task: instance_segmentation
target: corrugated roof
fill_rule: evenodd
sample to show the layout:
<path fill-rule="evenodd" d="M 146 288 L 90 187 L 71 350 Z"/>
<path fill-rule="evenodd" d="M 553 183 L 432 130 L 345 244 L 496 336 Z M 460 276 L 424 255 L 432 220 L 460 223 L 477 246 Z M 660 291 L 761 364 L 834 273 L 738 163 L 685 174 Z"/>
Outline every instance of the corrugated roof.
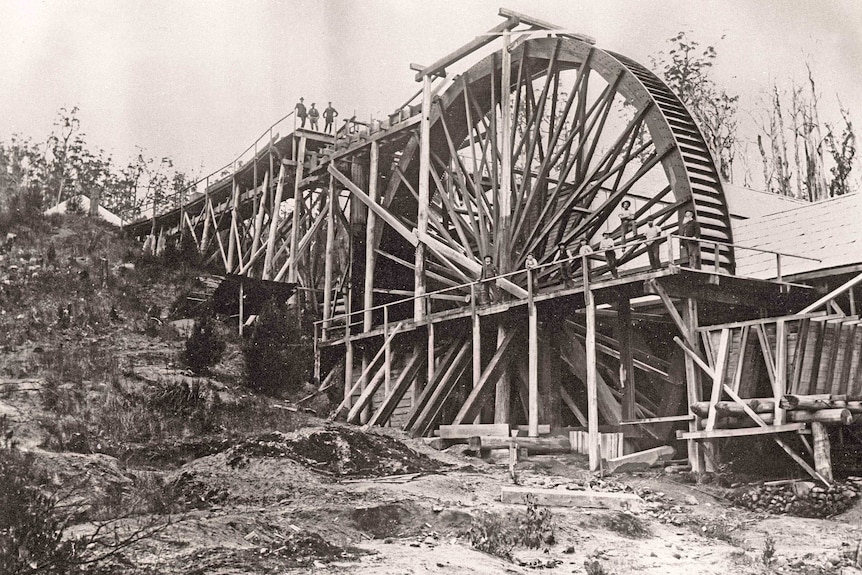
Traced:
<path fill-rule="evenodd" d="M 819 270 L 826 270 L 862 263 L 862 194 L 856 193 L 744 220 L 733 220 L 734 243 L 738 246 L 751 247 L 819 259 L 814 261 L 781 256 L 782 277 L 787 278 L 796 275 Z M 740 249 L 736 253 L 737 275 L 764 279 L 776 278 L 776 255 Z"/>

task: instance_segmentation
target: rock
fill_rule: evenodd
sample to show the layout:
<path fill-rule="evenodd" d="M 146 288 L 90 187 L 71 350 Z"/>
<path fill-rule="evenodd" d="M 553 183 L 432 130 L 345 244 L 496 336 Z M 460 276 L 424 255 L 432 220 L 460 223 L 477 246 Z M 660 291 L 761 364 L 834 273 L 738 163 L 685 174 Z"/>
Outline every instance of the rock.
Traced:
<path fill-rule="evenodd" d="M 839 573 L 841 575 L 862 575 L 862 570 L 854 567 L 847 566 L 843 567 Z"/>
<path fill-rule="evenodd" d="M 685 496 L 685 504 L 695 506 L 699 504 L 698 500 L 692 495 L 691 496 L 690 494 Z"/>
<path fill-rule="evenodd" d="M 807 496 L 816 485 L 814 482 L 808 481 L 799 481 L 792 484 L 792 489 L 794 494 L 798 497 L 803 497 Z"/>

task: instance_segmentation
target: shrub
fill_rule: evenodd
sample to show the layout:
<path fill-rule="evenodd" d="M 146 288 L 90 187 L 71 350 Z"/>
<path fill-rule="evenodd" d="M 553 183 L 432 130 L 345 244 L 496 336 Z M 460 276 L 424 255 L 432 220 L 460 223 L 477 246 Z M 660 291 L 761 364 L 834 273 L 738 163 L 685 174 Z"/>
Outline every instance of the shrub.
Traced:
<path fill-rule="evenodd" d="M 205 373 L 220 360 L 225 350 L 226 344 L 217 332 L 213 323 L 206 315 L 205 316 L 195 322 L 192 332 L 185 344 L 183 359 L 188 366 L 196 373 Z"/>
<path fill-rule="evenodd" d="M 474 549 L 510 560 L 512 556 L 512 551 L 516 543 L 512 530 L 510 522 L 500 515 L 491 513 L 482 513 L 475 517 L 466 533 L 467 538 Z"/>
<path fill-rule="evenodd" d="M 298 391 L 307 380 L 313 358 L 310 347 L 303 342 L 298 329 L 289 321 L 286 305 L 271 301 L 265 305 L 254 326 L 253 332 L 242 348 L 245 366 L 246 383 L 251 389 L 269 394 L 275 394 L 283 392 L 292 393 Z"/>
<path fill-rule="evenodd" d="M 47 478 L 35 468 L 30 455 L 11 450 L 5 450 L 0 453 L 0 573 L 57 575 L 70 573 L 74 567 L 77 551 L 73 542 L 63 540 L 64 521 L 56 514 L 56 498 L 44 489 L 48 483 Z"/>
<path fill-rule="evenodd" d="M 518 540 L 520 544 L 530 548 L 539 548 L 543 543 L 553 544 L 555 537 L 555 527 L 552 518 L 551 511 L 545 507 L 539 507 L 531 496 L 527 502 L 527 507 L 523 516 L 519 519 Z"/>
<path fill-rule="evenodd" d="M 604 519 L 604 525 L 609 529 L 626 537 L 633 538 L 643 538 L 648 537 L 651 533 L 647 523 L 639 517 L 623 512 L 618 512 L 609 516 Z"/>

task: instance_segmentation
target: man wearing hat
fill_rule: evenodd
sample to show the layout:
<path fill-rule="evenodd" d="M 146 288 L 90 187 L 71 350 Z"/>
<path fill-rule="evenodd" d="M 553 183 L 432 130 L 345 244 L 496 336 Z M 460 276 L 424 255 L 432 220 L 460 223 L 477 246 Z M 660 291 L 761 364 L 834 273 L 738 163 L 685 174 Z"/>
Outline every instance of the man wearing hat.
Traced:
<path fill-rule="evenodd" d="M 615 245 L 610 232 L 603 232 L 603 238 L 599 244 L 599 251 L 603 251 L 610 271 L 614 278 L 618 278 L 619 276 L 617 268 L 617 261 L 614 249 Z"/>
<path fill-rule="evenodd" d="M 631 202 L 628 200 L 622 200 L 620 208 L 619 217 L 621 222 L 622 240 L 623 245 L 626 241 L 627 232 L 631 230 L 633 238 L 637 235 L 637 231 L 634 212 L 631 208 Z"/>
<path fill-rule="evenodd" d="M 308 116 L 307 110 L 304 104 L 304 98 L 301 97 L 295 107 L 296 115 L 301 122 L 300 128 L 305 128 L 305 123 Z"/>

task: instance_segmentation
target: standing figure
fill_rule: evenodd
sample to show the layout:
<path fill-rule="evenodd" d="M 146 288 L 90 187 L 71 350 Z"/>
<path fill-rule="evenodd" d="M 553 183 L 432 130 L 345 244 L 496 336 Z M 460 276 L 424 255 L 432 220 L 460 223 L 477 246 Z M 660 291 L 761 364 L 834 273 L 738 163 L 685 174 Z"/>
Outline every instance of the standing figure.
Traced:
<path fill-rule="evenodd" d="M 319 116 L 319 112 L 316 108 L 314 103 L 312 103 L 310 108 L 308 112 L 308 117 L 310 121 L 310 129 L 315 131 L 319 130 L 318 123 Z"/>
<path fill-rule="evenodd" d="M 693 269 L 700 269 L 700 251 L 699 247 L 700 227 L 698 223 L 694 218 L 694 212 L 689 209 L 684 212 L 683 220 L 679 227 L 679 235 L 684 238 L 693 238 L 681 240 L 681 257 L 684 264 Z"/>
<path fill-rule="evenodd" d="M 650 269 L 659 269 L 661 265 L 659 252 L 661 229 L 657 226 L 654 218 L 649 218 L 646 229 L 644 233 L 646 241 L 647 250 L 650 263 Z"/>
<path fill-rule="evenodd" d="M 493 258 L 489 255 L 485 255 L 480 277 L 481 283 L 479 297 L 479 303 L 482 305 L 486 305 L 494 301 L 492 289 L 493 278 L 499 274 L 493 262 Z"/>
<path fill-rule="evenodd" d="M 571 255 L 566 244 L 564 243 L 559 244 L 553 261 L 556 262 L 560 262 L 560 276 L 562 281 L 566 287 L 571 287 L 571 263 L 570 261 Z"/>
<path fill-rule="evenodd" d="M 301 97 L 295 108 L 297 118 L 300 119 L 301 123 L 300 127 L 304 129 L 308 113 L 306 107 L 304 104 L 304 98 Z"/>
<path fill-rule="evenodd" d="M 576 250 L 578 256 L 584 256 L 589 255 L 594 253 L 592 248 L 584 237 L 580 237 L 576 243 Z M 587 269 L 591 268 L 590 267 L 590 260 L 591 259 L 587 258 L 585 264 Z M 574 268 L 575 261 L 572 266 Z M 581 259 L 583 263 L 583 258 L 581 258 Z"/>
<path fill-rule="evenodd" d="M 325 133 L 332 133 L 334 119 L 339 115 L 337 111 L 332 107 L 332 103 L 328 102 L 328 107 L 324 110 L 323 115 L 325 122 L 325 127 L 324 129 Z"/>
<path fill-rule="evenodd" d="M 609 269 L 614 278 L 618 278 L 619 276 L 617 268 L 617 262 L 616 255 L 614 250 L 615 244 L 611 236 L 610 232 L 603 232 L 603 238 L 599 245 L 599 250 L 604 252 L 605 258 Z"/>
<path fill-rule="evenodd" d="M 534 293 L 538 291 L 538 262 L 535 258 L 532 252 L 529 252 L 525 262 L 525 267 L 528 271 L 528 281 L 530 282 L 531 288 Z"/>
<path fill-rule="evenodd" d="M 621 222 L 622 239 L 622 243 L 625 244 L 628 231 L 631 231 L 633 238 L 637 235 L 637 231 L 634 212 L 631 208 L 631 203 L 628 199 L 621 202 L 621 208 L 619 213 L 619 217 Z"/>

